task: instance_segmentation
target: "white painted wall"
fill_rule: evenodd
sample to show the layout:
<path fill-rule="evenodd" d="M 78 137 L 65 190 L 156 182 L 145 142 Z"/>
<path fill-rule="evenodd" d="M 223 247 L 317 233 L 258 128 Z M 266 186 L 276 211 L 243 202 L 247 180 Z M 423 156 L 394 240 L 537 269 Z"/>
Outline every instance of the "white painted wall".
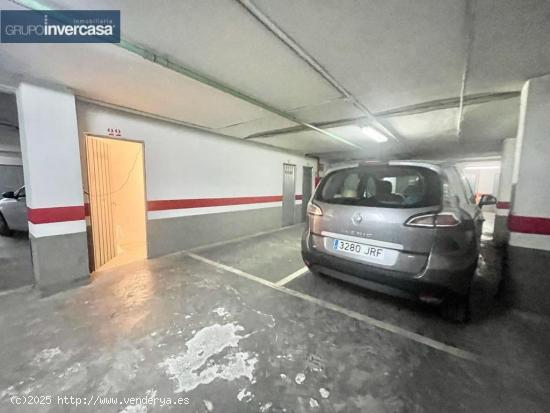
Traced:
<path fill-rule="evenodd" d="M 17 91 L 17 98 L 22 155 L 23 159 L 25 180 L 27 187 L 27 205 L 31 208 L 57 207 L 83 205 L 83 197 L 81 171 L 75 109 L 75 99 L 71 93 L 61 90 L 49 89 L 25 83 L 21 83 Z"/>
<path fill-rule="evenodd" d="M 158 120 L 111 109 L 85 102 L 77 101 L 78 126 L 80 135 L 86 132 L 99 135 L 107 135 L 110 128 L 121 130 L 122 138 L 145 141 L 145 148 L 147 197 L 148 201 L 155 200 L 267 196 L 282 195 L 283 163 L 295 164 L 297 168 L 296 194 L 302 194 L 302 166 L 312 166 L 316 170 L 316 160 L 247 142 Z M 222 207 L 224 211 L 265 207 L 265 205 L 258 205 Z M 219 208 L 202 208 L 204 213 L 219 212 Z M 159 214 L 149 212 L 149 218 L 159 218 Z M 181 215 L 190 215 L 189 210 Z"/>
<path fill-rule="evenodd" d="M 456 164 L 463 170 L 471 185 L 474 193 L 483 194 L 491 194 L 496 196 L 498 192 L 498 185 L 501 165 L 501 161 L 496 160 L 476 161 L 460 162 Z"/>
<path fill-rule="evenodd" d="M 518 216 L 545 218 L 550 218 L 550 184 L 548 178 L 550 171 L 550 164 L 548 157 L 550 150 L 550 75 L 530 79 L 524 86 L 522 90 L 520 114 L 520 124 L 518 130 L 514 167 L 513 182 L 515 186 L 514 200 L 511 209 L 511 214 Z M 510 244 L 516 246 L 546 250 L 550 250 L 550 236 L 529 234 L 511 233 Z"/>
<path fill-rule="evenodd" d="M 74 94 L 62 89 L 53 89 L 21 82 L 16 92 L 20 133 L 20 140 L 23 164 L 27 206 L 33 209 L 76 206 L 83 206 L 83 194 L 75 104 Z M 73 233 L 85 231 L 85 220 L 50 223 L 36 225 L 29 223 L 29 232 L 36 237 Z"/>
<path fill-rule="evenodd" d="M 527 97 L 521 101 L 525 107 L 522 112 L 524 116 L 520 119 L 521 125 L 521 135 L 517 138 L 522 142 L 517 153 L 519 155 L 515 197 L 513 208 L 513 213 L 517 215 L 536 217 L 550 217 L 550 183 L 548 177 L 550 170 L 550 164 L 548 156 L 550 152 L 550 75 L 529 80 L 522 93 Z"/>

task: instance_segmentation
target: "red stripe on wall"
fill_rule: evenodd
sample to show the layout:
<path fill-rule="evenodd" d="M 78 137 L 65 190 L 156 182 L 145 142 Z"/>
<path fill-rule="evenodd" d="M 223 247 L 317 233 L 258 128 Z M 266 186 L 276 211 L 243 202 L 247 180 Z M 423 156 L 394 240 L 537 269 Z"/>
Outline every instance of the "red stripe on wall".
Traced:
<path fill-rule="evenodd" d="M 496 208 L 501 209 L 510 209 L 510 202 L 502 201 L 500 201 L 496 203 Z"/>
<path fill-rule="evenodd" d="M 152 211 L 182 209 L 206 207 L 250 204 L 276 202 L 282 201 L 282 195 L 278 195 L 276 196 L 239 197 L 231 198 L 213 198 L 191 199 L 167 200 L 160 200 L 148 201 L 148 210 Z"/>
<path fill-rule="evenodd" d="M 535 234 L 550 235 L 550 218 L 530 217 L 513 215 L 509 215 L 508 220 L 508 227 L 511 232 L 523 233 L 530 234 Z"/>
<path fill-rule="evenodd" d="M 82 204 L 81 206 L 58 207 L 46 208 L 28 208 L 28 221 L 34 224 L 41 224 L 63 222 L 72 221 L 76 221 L 85 219 L 85 208 Z"/>
<path fill-rule="evenodd" d="M 213 198 L 191 199 L 165 200 L 147 201 L 148 211 L 196 208 L 216 206 L 224 206 L 261 203 L 280 202 L 283 198 L 281 194 L 276 196 L 239 197 L 231 198 Z M 78 206 L 28 209 L 28 220 L 34 224 L 40 224 L 71 221 L 81 220 L 90 215 L 89 203 L 85 203 L 83 206 Z M 302 200 L 303 195 L 296 195 L 295 200 Z"/>
<path fill-rule="evenodd" d="M 297 200 L 301 200 L 303 199 L 303 195 L 295 195 L 295 199 Z"/>

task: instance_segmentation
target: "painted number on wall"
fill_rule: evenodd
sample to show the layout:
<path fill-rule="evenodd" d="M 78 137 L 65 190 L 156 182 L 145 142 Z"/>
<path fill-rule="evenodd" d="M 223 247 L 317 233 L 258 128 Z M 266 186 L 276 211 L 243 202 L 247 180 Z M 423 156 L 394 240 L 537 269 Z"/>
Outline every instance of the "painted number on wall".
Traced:
<path fill-rule="evenodd" d="M 122 131 L 120 129 L 116 128 L 108 128 L 108 134 L 109 136 L 113 136 L 120 137 L 122 135 Z"/>

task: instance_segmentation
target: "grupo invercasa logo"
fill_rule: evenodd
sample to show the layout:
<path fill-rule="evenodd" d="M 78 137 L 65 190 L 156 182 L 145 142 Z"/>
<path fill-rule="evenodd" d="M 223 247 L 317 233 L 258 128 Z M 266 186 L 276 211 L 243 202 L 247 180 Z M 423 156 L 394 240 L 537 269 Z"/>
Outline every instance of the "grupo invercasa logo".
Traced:
<path fill-rule="evenodd" d="M 0 39 L 1 43 L 120 43 L 120 10 L 48 10 L 42 11 L 20 10 L 1 10 L 0 17 L 1 34 Z"/>

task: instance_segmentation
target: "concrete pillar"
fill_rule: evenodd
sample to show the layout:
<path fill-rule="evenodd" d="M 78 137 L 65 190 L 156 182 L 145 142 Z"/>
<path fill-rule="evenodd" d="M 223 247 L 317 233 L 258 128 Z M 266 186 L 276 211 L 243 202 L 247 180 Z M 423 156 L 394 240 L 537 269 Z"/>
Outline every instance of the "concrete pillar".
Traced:
<path fill-rule="evenodd" d="M 509 234 L 507 226 L 507 221 L 509 213 L 512 188 L 513 167 L 514 165 L 516 139 L 509 138 L 503 141 L 501 161 L 501 167 L 497 200 L 494 230 L 494 242 L 498 245 L 503 245 L 508 242 Z"/>
<path fill-rule="evenodd" d="M 507 290 L 513 304 L 523 309 L 550 315 L 550 180 L 550 76 L 542 76 L 528 81 L 522 89 L 519 124 L 513 175 L 512 203 L 508 223 L 510 234 L 508 257 Z"/>
<path fill-rule="evenodd" d="M 42 289 L 48 291 L 66 288 L 76 282 L 88 279 L 88 257 L 80 157 L 75 102 L 74 95 L 66 90 L 57 90 L 25 83 L 21 83 L 17 90 L 17 101 L 28 213 L 29 231 L 36 284 Z"/>

